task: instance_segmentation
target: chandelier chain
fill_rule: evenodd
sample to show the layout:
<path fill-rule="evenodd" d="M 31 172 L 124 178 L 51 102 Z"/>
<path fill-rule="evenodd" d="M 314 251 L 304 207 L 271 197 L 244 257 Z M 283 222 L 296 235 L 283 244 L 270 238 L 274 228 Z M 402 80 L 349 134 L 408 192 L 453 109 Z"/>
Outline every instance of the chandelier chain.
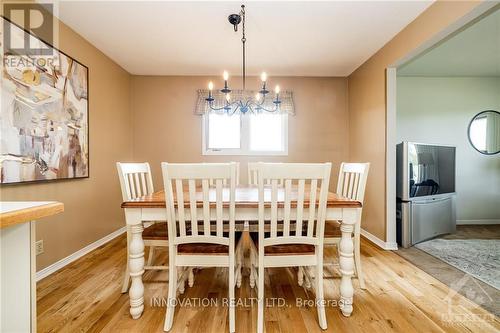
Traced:
<path fill-rule="evenodd" d="M 209 81 L 209 88 L 208 97 L 205 99 L 211 111 L 225 111 L 228 115 L 232 115 L 239 110 L 243 114 L 250 112 L 254 113 L 263 111 L 268 112 L 279 112 L 281 101 L 279 97 L 280 88 L 276 85 L 275 94 L 275 99 L 270 102 L 275 105 L 272 108 L 266 105 L 266 98 L 269 92 L 266 88 L 266 83 L 267 75 L 264 71 L 261 76 L 262 82 L 261 90 L 257 94 L 255 99 L 251 97 L 232 100 L 230 95 L 231 91 L 228 84 L 229 75 L 227 71 L 224 71 L 224 88 L 219 91 L 224 94 L 225 98 L 224 106 L 216 106 L 212 103 L 215 101 L 214 95 L 212 95 L 213 83 Z M 228 16 L 229 23 L 233 25 L 234 31 L 238 32 L 238 24 L 242 22 L 242 36 L 241 40 L 242 44 L 242 73 L 243 93 L 246 89 L 246 21 L 245 5 L 241 5 L 241 9 L 239 14 L 232 14 Z"/>
<path fill-rule="evenodd" d="M 245 6 L 243 5 L 240 7 L 242 8 L 240 14 L 242 17 L 242 40 L 241 38 L 243 53 L 242 51 L 243 69 L 242 68 L 243 73 L 242 79 L 243 81 L 243 90 L 247 89 L 246 88 L 246 49 L 245 45 L 246 47 L 245 22 Z"/>

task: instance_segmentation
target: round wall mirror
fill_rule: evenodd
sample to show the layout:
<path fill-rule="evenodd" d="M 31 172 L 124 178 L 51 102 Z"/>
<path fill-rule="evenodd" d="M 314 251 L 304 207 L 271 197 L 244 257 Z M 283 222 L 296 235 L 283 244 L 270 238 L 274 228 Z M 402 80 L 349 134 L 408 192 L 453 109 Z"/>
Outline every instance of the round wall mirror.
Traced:
<path fill-rule="evenodd" d="M 492 110 L 487 110 L 479 113 L 470 121 L 468 128 L 468 138 L 470 143 L 474 149 L 483 154 L 490 155 L 496 154 L 500 152 L 500 112 Z"/>

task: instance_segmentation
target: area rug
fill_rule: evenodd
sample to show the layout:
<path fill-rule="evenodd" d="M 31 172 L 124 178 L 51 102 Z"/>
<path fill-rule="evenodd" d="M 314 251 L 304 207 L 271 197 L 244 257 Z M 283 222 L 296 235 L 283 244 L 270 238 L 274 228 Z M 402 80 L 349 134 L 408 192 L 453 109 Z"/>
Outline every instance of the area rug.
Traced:
<path fill-rule="evenodd" d="M 460 270 L 469 274 L 495 288 L 500 290 L 500 240 L 492 239 L 442 239 L 438 238 L 414 245 L 415 247 L 455 267 Z"/>

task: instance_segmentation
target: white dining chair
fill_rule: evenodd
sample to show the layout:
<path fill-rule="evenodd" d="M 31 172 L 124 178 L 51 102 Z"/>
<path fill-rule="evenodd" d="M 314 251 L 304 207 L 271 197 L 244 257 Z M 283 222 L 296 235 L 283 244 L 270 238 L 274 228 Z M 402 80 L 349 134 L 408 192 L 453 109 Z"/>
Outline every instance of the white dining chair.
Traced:
<path fill-rule="evenodd" d="M 235 163 L 236 167 L 236 185 L 239 185 L 240 183 L 240 162 L 232 162 L 230 163 Z M 210 186 L 214 186 L 215 182 L 214 183 L 214 179 L 209 179 L 211 180 L 209 182 Z M 227 180 L 224 180 L 223 183 L 224 186 L 226 186 L 228 185 Z M 206 164 L 210 164 L 211 163 L 203 162 Z"/>
<path fill-rule="evenodd" d="M 182 287 L 184 275 L 189 274 L 189 268 L 198 267 L 227 267 L 229 271 L 228 276 L 229 314 L 229 332 L 235 332 L 235 246 L 236 239 L 235 232 L 235 205 L 236 163 L 222 163 L 180 164 L 162 163 L 162 169 L 165 192 L 168 230 L 170 238 L 169 249 L 169 281 L 167 305 L 164 328 L 166 332 L 172 328 L 175 309 L 177 290 Z M 201 198 L 203 202 L 201 207 L 197 207 L 197 203 Z M 214 186 L 210 187 L 210 180 L 214 181 Z M 229 185 L 225 188 L 224 181 Z M 196 190 L 201 188 L 201 192 Z"/>
<path fill-rule="evenodd" d="M 123 201 L 127 201 L 147 195 L 152 194 L 154 191 L 151 171 L 148 163 L 124 163 L 118 162 L 117 167 L 120 183 Z M 168 270 L 168 265 L 153 265 L 154 261 L 154 257 L 155 247 L 168 247 L 168 241 L 167 226 L 165 222 L 159 222 L 146 226 L 142 235 L 145 247 L 149 247 L 149 252 L 147 264 L 143 269 L 150 270 Z M 130 240 L 129 233 L 127 229 L 127 262 L 122 289 L 122 294 L 128 291 L 130 279 L 128 263 L 128 251 Z"/>
<path fill-rule="evenodd" d="M 257 186 L 258 184 L 258 167 L 260 162 L 248 162 L 247 166 L 247 170 L 248 176 L 247 181 L 248 185 L 252 185 Z"/>
<path fill-rule="evenodd" d="M 363 204 L 365 191 L 370 164 L 371 163 L 341 163 L 336 193 L 350 199 L 357 200 Z M 361 227 L 361 212 L 359 218 L 354 227 L 354 250 L 355 272 L 359 282 L 361 289 L 366 289 L 364 278 L 361 265 L 360 245 Z M 341 225 L 336 221 L 327 221 L 325 225 L 325 237 L 324 242 L 325 246 L 329 246 L 333 245 L 337 246 L 337 253 L 338 251 L 341 238 L 339 227 Z"/>
<path fill-rule="evenodd" d="M 319 326 L 323 329 L 327 329 L 323 290 L 323 233 L 331 167 L 330 163 L 318 164 L 290 163 L 259 163 L 258 168 L 259 213 L 258 230 L 258 236 L 253 238 L 251 249 L 251 281 L 257 278 L 258 298 L 258 317 L 257 328 L 258 332 L 264 332 L 264 280 L 265 268 L 280 267 L 313 267 L 315 275 L 315 289 Z M 292 186 L 296 186 L 296 198 L 292 197 Z M 279 187 L 279 180 L 283 180 L 283 187 Z M 296 205 L 291 204 L 292 200 L 296 200 Z M 264 185 L 270 182 L 270 188 Z"/>
<path fill-rule="evenodd" d="M 258 168 L 259 164 L 264 162 L 248 162 L 247 167 L 248 176 L 247 180 L 247 184 L 250 185 L 254 186 L 258 186 Z M 281 186 L 283 185 L 283 179 L 278 180 L 278 185 Z M 269 180 L 266 180 L 265 186 L 266 185 L 270 185 Z M 274 163 L 277 164 L 282 164 L 280 163 Z"/>
<path fill-rule="evenodd" d="M 237 247 L 236 248 L 236 264 L 237 268 L 236 273 L 236 284 L 238 288 L 241 286 L 242 276 L 243 259 L 243 252 L 244 250 L 242 242 L 239 242 Z M 236 166 L 236 185 L 238 186 L 240 183 L 240 162 L 230 162 L 235 164 Z M 215 179 L 211 179 L 210 178 L 209 183 L 210 187 L 215 185 Z M 228 180 L 224 178 L 223 182 L 223 186 L 228 186 Z M 208 162 L 203 162 L 206 163 Z"/>

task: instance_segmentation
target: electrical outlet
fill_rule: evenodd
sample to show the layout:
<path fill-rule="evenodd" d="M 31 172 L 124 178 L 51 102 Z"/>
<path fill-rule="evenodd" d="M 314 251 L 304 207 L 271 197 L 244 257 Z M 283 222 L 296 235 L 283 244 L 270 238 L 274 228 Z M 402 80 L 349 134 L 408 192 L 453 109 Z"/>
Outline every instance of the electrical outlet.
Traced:
<path fill-rule="evenodd" d="M 43 240 L 40 240 L 35 243 L 36 253 L 36 255 L 40 255 L 40 254 L 44 253 Z"/>

